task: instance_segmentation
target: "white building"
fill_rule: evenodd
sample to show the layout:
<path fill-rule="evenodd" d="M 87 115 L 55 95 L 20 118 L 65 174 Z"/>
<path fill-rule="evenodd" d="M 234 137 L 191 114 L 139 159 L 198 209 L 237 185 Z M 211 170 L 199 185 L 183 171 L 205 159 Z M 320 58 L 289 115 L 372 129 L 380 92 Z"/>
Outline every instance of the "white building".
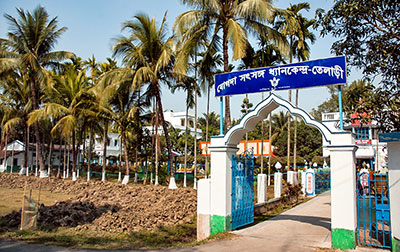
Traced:
<path fill-rule="evenodd" d="M 117 160 L 121 154 L 122 152 L 121 139 L 118 133 L 108 133 L 108 143 L 106 151 L 107 163 L 110 163 L 110 159 L 112 159 Z M 92 151 L 96 154 L 93 158 L 94 163 L 98 163 L 102 164 L 103 162 L 103 152 L 104 148 L 103 137 L 101 136 L 96 135 L 94 144 L 93 149 Z M 86 141 L 86 148 L 88 148 L 89 140 L 88 138 Z M 81 146 L 81 149 L 83 149 L 83 146 Z"/>
<path fill-rule="evenodd" d="M 10 143 L 0 151 L 0 172 L 4 172 L 6 169 L 6 167 L 13 167 L 14 171 L 19 170 L 24 165 L 25 161 L 25 144 L 18 140 L 16 140 Z M 52 162 L 52 166 L 58 166 L 63 163 L 64 155 L 64 150 L 67 154 L 68 146 L 66 147 L 58 145 L 53 146 Z M 30 168 L 36 165 L 36 145 L 32 143 L 29 144 L 29 148 L 27 164 Z M 70 163 L 72 163 L 72 153 L 70 150 Z M 46 164 L 50 163 L 49 162 L 48 157 Z"/>
<path fill-rule="evenodd" d="M 195 133 L 194 126 L 195 118 L 193 114 L 188 113 L 188 119 L 186 122 L 186 112 L 179 112 L 165 111 L 164 113 L 164 117 L 165 121 L 169 122 L 175 129 L 178 129 L 185 133 L 186 126 L 187 124 L 191 135 L 193 136 L 196 135 L 197 139 L 201 138 L 202 130 L 198 128 L 197 129 Z M 161 125 L 158 130 L 158 131 L 160 135 L 163 131 Z M 150 126 L 145 127 L 151 132 L 152 131 L 152 127 Z"/>
<path fill-rule="evenodd" d="M 370 168 L 378 170 L 387 165 L 387 144 L 385 143 L 379 142 L 378 135 L 378 129 L 377 122 L 373 121 L 368 123 L 362 123 L 359 116 L 355 114 L 350 116 L 350 120 L 344 118 L 344 123 L 343 127 L 344 129 L 352 132 L 354 136 L 356 144 L 358 148 L 356 152 L 356 159 L 357 165 L 361 166 L 364 161 Z M 332 112 L 330 113 L 322 113 L 322 121 L 329 127 L 334 127 L 339 128 L 340 121 L 340 117 L 339 112 Z M 330 154 L 324 139 L 323 140 L 323 157 L 328 157 Z"/>

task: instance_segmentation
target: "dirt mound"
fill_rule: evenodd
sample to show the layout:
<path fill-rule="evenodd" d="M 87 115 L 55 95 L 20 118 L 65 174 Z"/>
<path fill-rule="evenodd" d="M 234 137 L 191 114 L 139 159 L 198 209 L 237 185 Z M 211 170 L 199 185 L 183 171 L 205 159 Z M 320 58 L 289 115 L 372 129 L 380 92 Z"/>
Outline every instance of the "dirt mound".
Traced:
<path fill-rule="evenodd" d="M 0 174 L 0 187 L 23 188 L 26 180 L 34 187 L 38 188 L 39 183 L 42 183 L 41 189 L 74 194 L 80 193 L 69 200 L 58 202 L 51 206 L 41 206 L 39 210 L 38 225 L 44 228 L 50 228 L 63 226 L 68 227 L 74 227 L 78 230 L 99 230 L 115 232 L 138 231 L 142 229 L 153 230 L 162 226 L 171 226 L 192 223 L 196 213 L 196 191 L 189 188 L 181 188 L 173 191 L 161 186 L 123 185 L 115 183 L 94 181 L 89 183 L 83 182 L 75 182 L 52 178 L 40 179 L 33 177 L 28 177 L 9 174 Z M 20 215 L 15 212 L 1 218 L 1 222 L 12 223 L 18 227 Z"/>
<path fill-rule="evenodd" d="M 19 175 L 15 173 L 12 174 L 8 173 L 0 173 L 0 186 L 10 188 L 24 188 L 26 180 L 27 184 L 33 189 L 39 189 L 39 185 L 41 188 L 41 190 L 45 190 L 53 192 L 57 192 L 69 194 L 77 194 L 88 188 L 90 184 L 96 183 L 95 181 L 91 182 L 86 182 L 78 181 L 74 182 L 69 179 L 64 180 L 53 177 L 44 178 L 40 178 L 32 176 L 27 176 L 29 177 Z"/>

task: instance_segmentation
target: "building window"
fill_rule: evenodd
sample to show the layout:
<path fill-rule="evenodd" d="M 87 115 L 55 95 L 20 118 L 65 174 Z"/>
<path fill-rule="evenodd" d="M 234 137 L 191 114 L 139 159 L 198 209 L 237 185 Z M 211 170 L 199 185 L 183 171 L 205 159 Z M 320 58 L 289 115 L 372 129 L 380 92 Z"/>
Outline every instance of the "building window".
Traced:
<path fill-rule="evenodd" d="M 365 140 L 370 139 L 369 132 L 369 128 L 367 127 L 361 127 L 359 128 L 355 128 L 355 134 L 356 140 Z"/>
<path fill-rule="evenodd" d="M 181 119 L 181 126 L 185 126 L 185 119 Z"/>
<path fill-rule="evenodd" d="M 13 166 L 18 166 L 18 158 L 14 158 L 13 161 Z"/>
<path fill-rule="evenodd" d="M 193 120 L 189 120 L 189 127 L 192 128 L 194 127 L 194 124 Z"/>
<path fill-rule="evenodd" d="M 118 140 L 114 140 L 114 146 L 117 146 L 118 142 Z"/>

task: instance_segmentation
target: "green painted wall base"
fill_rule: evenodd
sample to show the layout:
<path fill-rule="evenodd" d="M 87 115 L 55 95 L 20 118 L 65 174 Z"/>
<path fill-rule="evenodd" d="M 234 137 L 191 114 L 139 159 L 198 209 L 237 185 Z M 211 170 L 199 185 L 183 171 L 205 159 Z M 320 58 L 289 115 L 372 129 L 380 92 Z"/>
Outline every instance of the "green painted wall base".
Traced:
<path fill-rule="evenodd" d="M 347 250 L 350 249 L 355 249 L 356 245 L 356 237 L 355 232 L 354 230 L 338 229 L 332 229 L 331 236 L 332 244 L 332 248 L 335 249 Z"/>
<path fill-rule="evenodd" d="M 392 240 L 392 252 L 400 252 L 400 240 L 397 239 L 393 237 Z"/>
<path fill-rule="evenodd" d="M 210 222 L 210 235 L 222 232 L 230 231 L 230 216 L 223 216 L 211 215 Z"/>

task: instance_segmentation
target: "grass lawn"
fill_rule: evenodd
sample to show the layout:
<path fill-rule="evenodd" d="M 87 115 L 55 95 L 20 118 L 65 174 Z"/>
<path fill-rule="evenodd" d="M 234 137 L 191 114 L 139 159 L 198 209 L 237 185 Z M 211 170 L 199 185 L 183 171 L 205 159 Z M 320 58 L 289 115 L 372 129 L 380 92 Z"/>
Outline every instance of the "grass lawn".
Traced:
<path fill-rule="evenodd" d="M 17 188 L 15 189 L 11 189 L 3 187 L 0 187 L 0 216 L 6 215 L 10 213 L 14 210 L 18 211 L 22 206 L 22 204 L 24 189 Z M 52 205 L 57 201 L 65 200 L 71 198 L 73 195 L 69 195 L 60 193 L 55 193 L 47 191 L 40 191 L 40 202 L 47 206 Z M 32 190 L 32 197 L 34 200 L 38 200 L 38 190 Z M 29 191 L 27 188 L 27 194 L 29 197 Z"/>

